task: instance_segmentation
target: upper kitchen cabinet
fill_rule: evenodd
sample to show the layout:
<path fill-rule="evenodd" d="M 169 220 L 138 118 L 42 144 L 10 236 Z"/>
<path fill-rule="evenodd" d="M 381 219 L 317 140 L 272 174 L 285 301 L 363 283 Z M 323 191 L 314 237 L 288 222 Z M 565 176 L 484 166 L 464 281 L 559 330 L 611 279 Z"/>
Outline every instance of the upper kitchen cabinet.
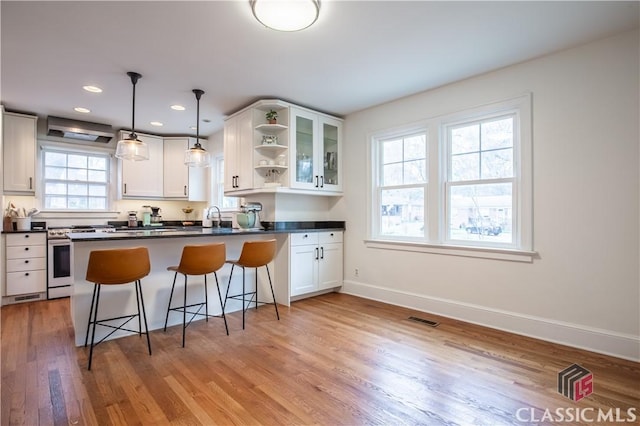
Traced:
<path fill-rule="evenodd" d="M 122 198 L 163 198 L 164 194 L 164 181 L 163 177 L 164 163 L 164 147 L 163 138 L 156 136 L 148 135 L 137 133 L 139 139 L 147 144 L 149 149 L 149 159 L 144 161 L 136 161 L 120 160 L 121 182 L 121 194 Z M 125 138 L 130 132 L 121 131 L 119 134 L 120 139 Z"/>
<path fill-rule="evenodd" d="M 11 193 L 29 195 L 35 194 L 36 149 L 37 143 L 37 117 L 23 114 L 4 112 L 2 132 L 3 140 L 3 184 L 5 193 Z"/>
<path fill-rule="evenodd" d="M 342 121 L 322 114 L 312 112 L 308 110 L 292 107 L 290 113 L 292 141 L 291 145 L 290 162 L 292 168 L 291 179 L 291 187 L 314 191 L 338 193 L 342 191 L 341 152 Z"/>
<path fill-rule="evenodd" d="M 279 100 L 261 100 L 230 117 L 225 124 L 225 193 L 229 195 L 248 195 L 252 193 L 278 192 L 323 195 L 342 195 L 341 154 L 342 120 Z M 276 123 L 267 121 L 267 113 L 271 111 L 278 113 Z M 251 178 L 238 185 L 239 175 L 249 174 Z"/>
<path fill-rule="evenodd" d="M 250 190 L 253 188 L 253 111 L 249 109 L 226 120 L 224 126 L 224 192 L 233 194 L 234 192 Z"/>
<path fill-rule="evenodd" d="M 191 201 L 207 201 L 207 178 L 208 168 L 203 168 L 189 167 L 184 164 L 184 156 L 187 149 L 195 144 L 195 138 L 183 137 L 169 137 L 164 139 L 164 160 L 163 167 L 164 171 L 163 182 L 163 194 L 164 198 L 177 199 L 183 199 Z M 206 146 L 206 140 L 200 140 L 201 145 Z"/>

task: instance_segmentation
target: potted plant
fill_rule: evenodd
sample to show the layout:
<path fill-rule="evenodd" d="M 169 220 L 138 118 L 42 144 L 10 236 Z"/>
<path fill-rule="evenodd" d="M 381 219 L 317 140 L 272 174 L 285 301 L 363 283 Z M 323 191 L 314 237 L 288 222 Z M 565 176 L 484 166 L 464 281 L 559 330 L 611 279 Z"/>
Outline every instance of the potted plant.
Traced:
<path fill-rule="evenodd" d="M 265 115 L 266 119 L 267 119 L 269 124 L 276 124 L 277 120 L 278 113 L 274 110 L 269 110 Z"/>

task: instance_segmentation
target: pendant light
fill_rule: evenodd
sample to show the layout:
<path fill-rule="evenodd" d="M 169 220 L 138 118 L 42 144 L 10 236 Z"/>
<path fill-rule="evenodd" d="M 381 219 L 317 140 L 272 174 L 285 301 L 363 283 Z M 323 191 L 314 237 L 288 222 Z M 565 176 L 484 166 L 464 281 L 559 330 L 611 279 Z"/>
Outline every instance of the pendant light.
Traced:
<path fill-rule="evenodd" d="M 149 160 L 149 152 L 147 144 L 140 140 L 135 132 L 135 87 L 138 79 L 142 77 L 139 73 L 133 72 L 127 72 L 127 74 L 130 78 L 133 86 L 132 115 L 132 119 L 131 132 L 128 137 L 118 142 L 115 156 L 120 159 L 134 161 Z"/>
<path fill-rule="evenodd" d="M 201 145 L 199 139 L 199 108 L 200 98 L 205 92 L 199 89 L 193 89 L 197 102 L 197 112 L 196 135 L 196 142 L 193 147 L 188 149 L 185 151 L 184 164 L 190 167 L 208 167 L 210 163 L 210 158 L 209 154 Z"/>

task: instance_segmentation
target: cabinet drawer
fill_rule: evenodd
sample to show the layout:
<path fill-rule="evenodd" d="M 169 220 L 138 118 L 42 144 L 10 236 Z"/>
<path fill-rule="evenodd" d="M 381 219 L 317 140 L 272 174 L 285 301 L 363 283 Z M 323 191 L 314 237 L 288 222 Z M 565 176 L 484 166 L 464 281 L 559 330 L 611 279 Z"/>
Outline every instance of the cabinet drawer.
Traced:
<path fill-rule="evenodd" d="M 6 246 L 9 247 L 14 246 L 37 245 L 46 245 L 46 233 L 21 233 L 19 234 L 8 234 L 6 237 Z"/>
<path fill-rule="evenodd" d="M 318 232 L 307 232 L 305 233 L 294 233 L 290 235 L 290 242 L 292 246 L 307 245 L 317 245 L 319 240 L 318 239 Z"/>
<path fill-rule="evenodd" d="M 6 259 L 14 259 L 35 258 L 39 257 L 46 258 L 46 245 L 27 245 L 23 246 L 6 247 Z"/>
<path fill-rule="evenodd" d="M 319 233 L 319 244 L 339 243 L 343 241 L 343 232 L 341 231 L 326 231 L 328 232 L 323 232 Z"/>
<path fill-rule="evenodd" d="M 19 272 L 13 272 L 7 273 L 6 290 L 6 295 L 11 296 L 15 295 L 33 293 L 46 291 L 46 270 L 37 270 L 39 271 Z"/>
<path fill-rule="evenodd" d="M 38 258 L 15 259 L 7 259 L 7 273 L 14 272 L 26 271 L 39 270 L 46 269 L 46 259 L 43 257 L 36 257 Z"/>

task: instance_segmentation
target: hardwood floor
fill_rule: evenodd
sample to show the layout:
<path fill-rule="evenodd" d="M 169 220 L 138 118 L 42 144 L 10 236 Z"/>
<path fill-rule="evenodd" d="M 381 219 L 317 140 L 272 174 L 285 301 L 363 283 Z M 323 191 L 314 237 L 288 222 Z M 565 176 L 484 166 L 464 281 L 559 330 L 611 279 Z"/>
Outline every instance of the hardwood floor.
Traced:
<path fill-rule="evenodd" d="M 193 323 L 187 330 L 186 349 L 181 348 L 181 327 L 173 327 L 165 333 L 160 330 L 151 332 L 153 355 L 149 357 L 144 337 L 133 336 L 103 343 L 95 349 L 92 371 L 86 371 L 88 349 L 75 347 L 67 299 L 37 302 L 1 307 L 2 345 L 1 424 L 46 425 L 163 425 L 231 424 L 260 425 L 344 425 L 459 424 L 468 425 L 559 424 L 557 413 L 583 420 L 566 424 L 604 424 L 590 421 L 603 411 L 605 420 L 640 418 L 640 364 L 583 351 L 342 294 L 335 293 L 293 303 L 292 308 L 281 307 L 279 322 L 271 305 L 247 312 L 247 328 L 243 332 L 239 313 L 228 315 L 230 335 L 226 337 L 221 319 Z M 557 373 L 575 362 L 593 373 L 594 392 L 577 403 L 557 393 Z M 410 315 L 441 322 L 436 328 L 407 319 Z"/>

